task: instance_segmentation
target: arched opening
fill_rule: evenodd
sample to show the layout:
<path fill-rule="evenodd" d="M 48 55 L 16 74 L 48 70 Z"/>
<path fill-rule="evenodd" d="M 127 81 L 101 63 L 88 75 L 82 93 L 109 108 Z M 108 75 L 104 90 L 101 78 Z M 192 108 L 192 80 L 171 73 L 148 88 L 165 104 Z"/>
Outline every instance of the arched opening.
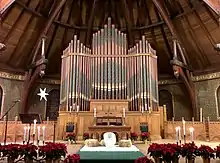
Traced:
<path fill-rule="evenodd" d="M 174 117 L 173 108 L 172 94 L 167 90 L 160 90 L 159 93 L 159 105 L 161 106 L 166 105 L 167 113 L 167 120 L 172 120 L 172 117 Z"/>
<path fill-rule="evenodd" d="M 49 93 L 47 101 L 46 114 L 46 118 L 49 117 L 49 120 L 57 120 L 59 108 L 60 100 L 60 91 L 56 89 L 52 90 Z"/>

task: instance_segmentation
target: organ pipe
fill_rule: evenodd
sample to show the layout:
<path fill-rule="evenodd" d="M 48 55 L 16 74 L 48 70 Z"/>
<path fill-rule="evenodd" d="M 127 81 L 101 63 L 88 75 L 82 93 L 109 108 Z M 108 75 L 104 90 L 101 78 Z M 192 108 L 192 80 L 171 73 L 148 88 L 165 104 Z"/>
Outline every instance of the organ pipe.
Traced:
<path fill-rule="evenodd" d="M 62 56 L 60 96 L 61 105 L 60 109 L 68 111 L 74 105 L 80 105 L 80 111 L 90 111 L 90 105 L 89 103 L 91 99 L 100 100 L 98 99 L 121 100 L 128 100 L 129 104 L 129 110 L 136 111 L 140 111 L 140 107 L 146 110 L 150 108 L 156 110 L 158 105 L 158 87 L 157 60 L 156 51 L 152 49 L 145 36 L 142 37 L 132 48 L 128 49 L 127 42 L 127 35 L 116 29 L 114 25 L 110 24 L 112 19 L 108 18 L 108 23 L 100 30 L 92 35 L 92 45 L 90 49 L 78 40 L 76 35 L 64 51 Z"/>

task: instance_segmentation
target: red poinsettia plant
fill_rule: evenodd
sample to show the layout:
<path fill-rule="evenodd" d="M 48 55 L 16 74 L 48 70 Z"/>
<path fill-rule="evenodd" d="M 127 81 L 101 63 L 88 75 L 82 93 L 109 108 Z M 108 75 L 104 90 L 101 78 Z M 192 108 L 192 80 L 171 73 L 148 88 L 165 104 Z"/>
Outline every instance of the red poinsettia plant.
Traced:
<path fill-rule="evenodd" d="M 21 154 L 22 156 L 22 152 L 21 145 L 17 144 L 9 144 L 7 145 L 1 146 L 1 150 L 3 154 L 3 157 L 7 157 L 12 160 L 18 159 Z"/>
<path fill-rule="evenodd" d="M 215 158 L 215 150 L 210 147 L 211 146 L 201 145 L 198 149 L 198 156 L 200 156 L 205 159 Z"/>
<path fill-rule="evenodd" d="M 80 155 L 78 154 L 71 154 L 73 155 L 68 155 L 66 159 L 65 158 L 64 163 L 79 163 L 80 161 Z"/>
<path fill-rule="evenodd" d="M 135 132 L 131 132 L 130 135 L 130 139 L 133 140 L 137 140 L 138 136 L 139 135 Z"/>
<path fill-rule="evenodd" d="M 217 146 L 215 150 L 216 156 L 216 158 L 220 158 L 220 145 L 218 146 Z"/>
<path fill-rule="evenodd" d="M 37 148 L 38 150 L 37 146 L 36 146 L 32 144 L 28 144 L 26 145 L 22 145 L 20 146 L 21 150 L 21 155 L 23 155 L 25 160 L 27 159 L 30 160 L 35 160 L 33 159 L 37 158 Z"/>
<path fill-rule="evenodd" d="M 66 136 L 67 140 L 74 141 L 75 141 L 76 135 L 75 133 L 71 133 Z"/>
<path fill-rule="evenodd" d="M 149 132 L 142 132 L 140 136 L 141 136 L 142 141 L 144 141 L 148 139 L 150 135 Z"/>
<path fill-rule="evenodd" d="M 152 143 L 149 147 L 148 150 L 148 154 L 150 154 L 150 156 L 154 158 L 158 158 L 162 157 L 162 148 L 163 144 Z"/>
<path fill-rule="evenodd" d="M 192 159 L 193 161 L 198 154 L 198 147 L 194 144 L 196 143 L 186 143 L 182 145 L 181 152 L 181 156 L 184 157 L 185 157 L 189 160 L 190 160 Z"/>
<path fill-rule="evenodd" d="M 180 155 L 181 150 L 181 146 L 180 146 L 176 144 L 164 144 L 162 147 L 162 159 L 167 162 L 176 162 L 173 160 L 178 160 Z"/>
<path fill-rule="evenodd" d="M 153 161 L 146 156 L 138 158 L 135 160 L 135 163 L 155 163 Z"/>
<path fill-rule="evenodd" d="M 47 143 L 45 144 L 47 145 L 41 146 L 39 148 L 39 156 L 41 156 L 46 160 L 56 160 L 61 158 L 62 156 L 65 157 L 67 152 L 67 146 L 65 144 L 61 143 L 55 143 L 49 142 Z"/>
<path fill-rule="evenodd" d="M 85 133 L 84 132 L 83 137 L 84 140 L 89 139 L 89 133 Z"/>

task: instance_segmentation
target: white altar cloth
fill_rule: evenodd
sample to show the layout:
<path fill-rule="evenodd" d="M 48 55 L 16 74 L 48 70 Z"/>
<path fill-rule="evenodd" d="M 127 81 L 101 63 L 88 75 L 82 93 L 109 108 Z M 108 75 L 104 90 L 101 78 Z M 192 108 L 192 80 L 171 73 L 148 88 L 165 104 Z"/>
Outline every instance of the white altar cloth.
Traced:
<path fill-rule="evenodd" d="M 113 147 L 108 148 L 104 146 L 94 147 L 89 147 L 85 145 L 85 146 L 80 149 L 80 151 L 87 151 L 92 152 L 107 151 L 113 151 L 115 152 L 119 151 L 117 152 L 122 151 L 123 153 L 123 151 L 127 152 L 125 151 L 129 152 L 128 151 L 136 152 L 140 150 L 135 146 L 133 145 L 130 147 L 120 147 L 117 145 Z"/>

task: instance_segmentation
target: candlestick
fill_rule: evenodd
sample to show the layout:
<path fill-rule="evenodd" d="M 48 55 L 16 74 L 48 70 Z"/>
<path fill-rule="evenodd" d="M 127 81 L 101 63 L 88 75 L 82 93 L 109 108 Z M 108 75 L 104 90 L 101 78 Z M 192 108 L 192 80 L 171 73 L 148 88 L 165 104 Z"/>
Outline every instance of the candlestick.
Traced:
<path fill-rule="evenodd" d="M 193 142 L 194 142 L 194 128 L 192 127 L 189 128 L 190 134 L 190 141 Z"/>
<path fill-rule="evenodd" d="M 26 141 L 27 131 L 27 127 L 25 125 L 24 130 L 24 142 L 23 140 L 24 144 Z"/>
<path fill-rule="evenodd" d="M 181 128 L 180 126 L 178 132 L 179 130 L 179 140 L 181 146 Z"/>
<path fill-rule="evenodd" d="M 40 139 L 40 126 L 37 127 L 38 131 L 38 139 L 37 139 L 39 143 Z"/>
<path fill-rule="evenodd" d="M 44 143 L 45 137 L 45 126 L 43 126 L 42 129 L 42 140 Z"/>
<path fill-rule="evenodd" d="M 203 111 L 201 107 L 200 109 L 200 122 L 204 121 L 203 120 Z"/>
<path fill-rule="evenodd" d="M 33 135 L 34 134 L 36 133 L 36 126 L 37 120 L 35 118 L 34 123 Z"/>

